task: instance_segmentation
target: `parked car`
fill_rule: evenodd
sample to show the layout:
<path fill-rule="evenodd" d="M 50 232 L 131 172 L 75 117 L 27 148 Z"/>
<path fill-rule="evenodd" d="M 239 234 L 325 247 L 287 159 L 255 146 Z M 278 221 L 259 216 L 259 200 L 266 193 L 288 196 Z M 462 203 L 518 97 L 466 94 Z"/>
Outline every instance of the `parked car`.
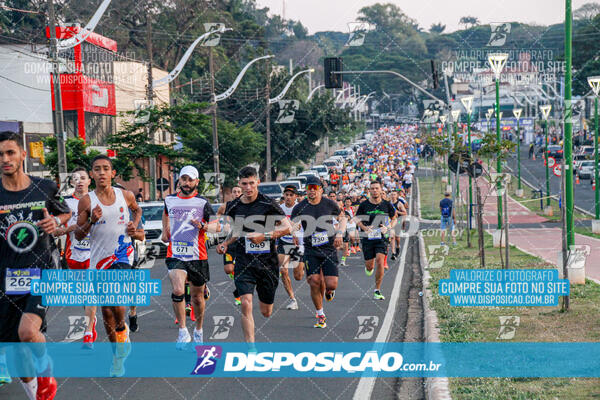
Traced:
<path fill-rule="evenodd" d="M 328 178 L 328 170 L 327 166 L 323 165 L 315 165 L 311 167 L 311 170 L 313 170 L 317 172 L 319 177 L 326 179 Z"/>
<path fill-rule="evenodd" d="M 325 160 L 324 162 L 323 160 L 323 165 L 327 166 L 328 169 L 334 168 L 338 168 L 339 166 L 338 162 L 334 160 Z"/>
<path fill-rule="evenodd" d="M 552 157 L 558 160 L 562 159 L 563 155 L 563 151 L 562 146 L 556 145 L 552 145 L 548 146 L 548 157 Z"/>
<path fill-rule="evenodd" d="M 307 176 L 314 176 L 318 178 L 319 178 L 319 175 L 317 171 L 313 170 L 306 170 L 308 171 L 304 171 L 299 174 L 298 177 L 303 177 L 306 179 Z"/>
<path fill-rule="evenodd" d="M 306 176 L 293 176 L 286 179 L 289 181 L 299 181 L 301 184 L 301 189 L 304 190 L 306 183 L 307 179 Z"/>
<path fill-rule="evenodd" d="M 578 156 L 580 154 L 585 156 L 589 159 L 590 157 L 594 155 L 594 147 L 592 146 L 582 146 L 578 152 L 577 151 Z"/>
<path fill-rule="evenodd" d="M 286 186 L 293 185 L 296 189 L 297 191 L 301 191 L 303 190 L 303 186 L 301 182 L 297 180 L 287 180 L 279 182 L 280 187 L 281 185 L 282 190 L 284 190 Z"/>
<path fill-rule="evenodd" d="M 342 150 L 338 150 L 334 152 L 334 156 L 339 156 L 343 157 L 344 160 L 353 158 L 354 154 L 352 150 L 348 149 L 344 149 Z"/>
<path fill-rule="evenodd" d="M 279 201 L 283 195 L 283 191 L 279 183 L 275 182 L 265 182 L 259 184 L 258 187 L 259 192 L 276 201 Z"/>
<path fill-rule="evenodd" d="M 594 161 L 592 160 L 584 160 L 586 161 L 582 161 L 577 171 L 577 173 L 580 179 L 591 179 L 592 175 L 594 172 Z"/>
<path fill-rule="evenodd" d="M 144 202 L 139 204 L 142 211 L 142 222 L 145 233 L 146 245 L 148 254 L 155 257 L 166 257 L 167 249 L 167 244 L 161 241 L 162 231 L 162 216 L 164 208 L 164 203 L 159 201 L 152 202 Z"/>

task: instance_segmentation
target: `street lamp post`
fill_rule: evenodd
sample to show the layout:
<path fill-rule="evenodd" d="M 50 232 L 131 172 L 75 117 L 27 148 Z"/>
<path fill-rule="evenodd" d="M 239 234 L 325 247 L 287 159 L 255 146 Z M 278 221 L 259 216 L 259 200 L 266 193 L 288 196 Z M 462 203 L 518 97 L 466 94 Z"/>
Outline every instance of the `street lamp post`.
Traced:
<path fill-rule="evenodd" d="M 539 107 L 544 120 L 544 136 L 545 146 L 544 151 L 545 163 L 546 191 L 546 195 L 547 199 L 546 203 L 547 207 L 550 207 L 550 181 L 549 174 L 548 151 L 548 120 L 549 114 L 551 110 L 551 105 L 543 105 Z"/>
<path fill-rule="evenodd" d="M 488 55 L 488 61 L 495 75 L 496 97 L 496 128 L 497 130 L 496 135 L 497 143 L 501 144 L 500 109 L 500 76 L 508 58 L 508 54 L 504 53 L 493 53 Z M 501 182 L 497 182 L 498 195 L 497 199 L 498 219 L 498 229 L 502 229 L 502 197 L 500 193 Z M 497 174 L 502 172 L 501 158 L 497 156 Z"/>
<path fill-rule="evenodd" d="M 520 133 L 519 120 L 522 113 L 522 108 L 513 109 L 513 115 L 515 116 L 517 125 L 516 136 L 517 134 L 517 150 L 518 172 L 518 187 L 516 195 L 519 197 L 523 197 L 523 193 L 521 179 L 521 155 L 520 146 L 521 142 L 520 137 Z"/>
<path fill-rule="evenodd" d="M 451 114 L 453 121 L 453 126 L 454 130 L 455 138 L 458 142 L 458 120 L 460 116 L 460 110 L 453 110 L 452 109 Z M 459 183 L 460 173 L 460 162 L 457 167 L 456 180 L 456 187 L 457 199 L 461 200 L 460 199 L 460 187 Z"/>
<path fill-rule="evenodd" d="M 447 144 L 447 152 L 448 152 L 446 160 L 446 167 L 448 170 L 448 174 L 447 178 L 448 180 L 447 184 L 450 184 L 451 175 L 450 174 L 450 170 L 448 164 L 449 153 L 450 149 L 449 140 L 448 136 L 446 136 Z M 447 119 L 447 115 L 441 115 L 440 114 L 439 119 L 442 125 L 442 133 L 443 133 L 446 127 L 445 128 L 445 123 Z"/>
<path fill-rule="evenodd" d="M 473 100 L 473 96 L 467 96 L 462 98 L 461 97 L 461 102 L 466 111 L 467 117 L 468 139 L 468 150 L 469 156 L 472 156 L 471 130 L 471 116 Z M 471 223 L 472 215 L 471 208 L 473 203 L 472 190 L 472 179 L 469 174 L 469 229 L 471 229 Z"/>
<path fill-rule="evenodd" d="M 588 82 L 592 89 L 595 95 L 594 116 L 594 126 L 595 130 L 594 139 L 594 149 L 595 147 L 594 156 L 594 163 L 595 199 L 595 220 L 600 220 L 600 196 L 599 165 L 598 135 L 599 137 L 598 110 L 598 97 L 600 93 L 600 76 L 594 76 L 588 78 Z"/>
<path fill-rule="evenodd" d="M 311 68 L 306 70 L 301 71 L 292 76 L 280 94 L 273 98 L 267 98 L 266 111 L 266 179 L 269 183 L 271 180 L 271 170 L 272 166 L 271 157 L 271 143 L 270 120 L 270 106 L 283 98 L 289 89 L 296 78 L 303 74 L 308 73 L 313 73 L 314 69 Z M 267 97 L 270 92 L 270 64 L 268 65 L 267 80 Z"/>

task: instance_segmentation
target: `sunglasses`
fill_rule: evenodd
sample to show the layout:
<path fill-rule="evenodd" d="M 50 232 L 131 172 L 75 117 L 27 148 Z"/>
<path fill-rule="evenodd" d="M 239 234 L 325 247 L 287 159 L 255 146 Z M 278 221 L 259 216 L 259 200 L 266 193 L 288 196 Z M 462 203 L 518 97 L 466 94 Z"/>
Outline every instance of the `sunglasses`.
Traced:
<path fill-rule="evenodd" d="M 315 190 L 315 191 L 319 189 L 320 186 L 315 184 L 309 184 L 311 185 L 307 185 L 307 190 Z"/>

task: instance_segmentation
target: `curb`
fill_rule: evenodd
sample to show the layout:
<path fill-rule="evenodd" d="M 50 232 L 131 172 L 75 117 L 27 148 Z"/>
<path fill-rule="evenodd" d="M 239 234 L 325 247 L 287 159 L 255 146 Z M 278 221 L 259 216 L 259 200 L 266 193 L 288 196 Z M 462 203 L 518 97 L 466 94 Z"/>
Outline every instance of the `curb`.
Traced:
<path fill-rule="evenodd" d="M 439 324 L 436 311 L 430 307 L 430 301 L 432 297 L 432 293 L 430 289 L 430 283 L 431 277 L 428 271 L 428 265 L 426 256 L 425 243 L 421 232 L 419 232 L 419 244 L 420 266 L 422 274 L 424 319 L 424 337 L 426 342 L 440 342 L 439 331 Z M 425 378 L 425 395 L 427 400 L 451 400 L 448 378 L 436 377 L 434 378 Z M 417 217 L 420 219 L 421 214 L 419 181 L 417 177 L 416 182 L 416 187 L 418 196 L 417 209 Z M 440 356 L 442 364 L 445 364 L 445 360 Z"/>

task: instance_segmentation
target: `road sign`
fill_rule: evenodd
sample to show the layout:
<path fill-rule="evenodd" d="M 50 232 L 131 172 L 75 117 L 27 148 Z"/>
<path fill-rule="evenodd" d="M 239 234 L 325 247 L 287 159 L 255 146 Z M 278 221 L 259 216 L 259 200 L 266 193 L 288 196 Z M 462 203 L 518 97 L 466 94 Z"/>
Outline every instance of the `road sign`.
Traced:
<path fill-rule="evenodd" d="M 453 173 L 457 172 L 459 160 L 460 160 L 460 174 L 467 173 L 469 166 L 471 163 L 471 159 L 468 153 L 451 153 L 448 159 L 448 164 L 449 168 Z"/>
<path fill-rule="evenodd" d="M 554 157 L 548 157 L 548 168 L 552 168 L 556 165 L 556 161 Z"/>
<path fill-rule="evenodd" d="M 553 169 L 553 174 L 558 177 L 560 177 L 562 174 L 562 166 L 560 165 L 555 165 Z"/>
<path fill-rule="evenodd" d="M 472 163 L 471 163 L 467 172 L 468 172 L 469 176 L 473 177 L 474 178 L 480 177 L 483 173 L 483 165 L 476 161 Z"/>

